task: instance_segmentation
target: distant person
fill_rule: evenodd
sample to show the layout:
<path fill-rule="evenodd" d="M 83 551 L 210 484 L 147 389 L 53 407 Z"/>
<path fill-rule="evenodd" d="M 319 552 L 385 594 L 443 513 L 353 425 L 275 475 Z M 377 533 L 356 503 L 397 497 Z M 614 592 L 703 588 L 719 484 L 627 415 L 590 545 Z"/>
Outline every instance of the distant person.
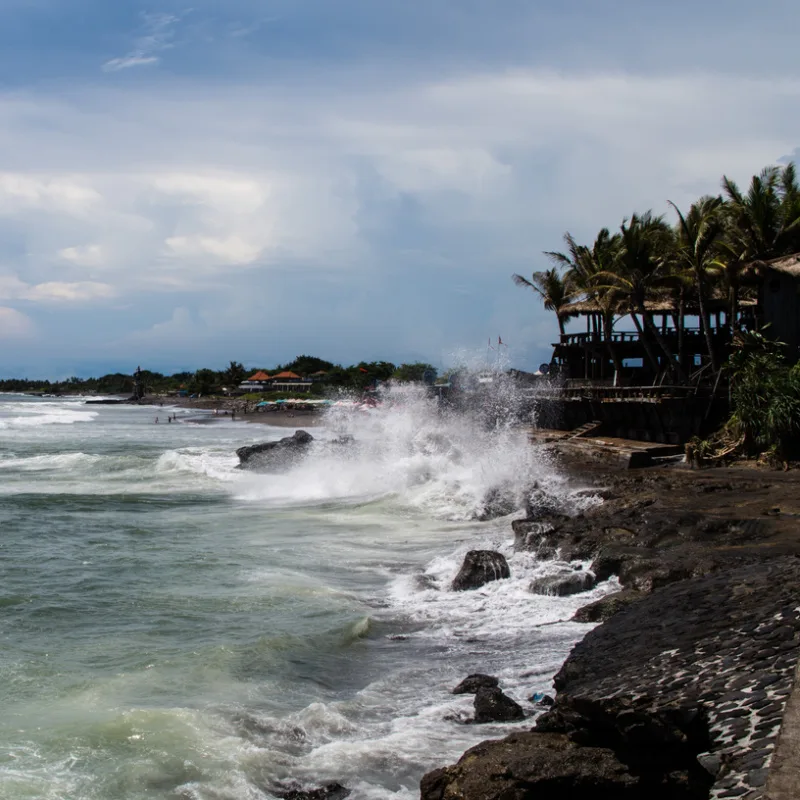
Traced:
<path fill-rule="evenodd" d="M 158 424 L 159 420 L 159 419 L 156 415 L 155 420 L 155 424 Z"/>
<path fill-rule="evenodd" d="M 231 417 L 233 421 L 234 419 L 235 421 L 236 411 L 234 408 L 231 413 Z"/>

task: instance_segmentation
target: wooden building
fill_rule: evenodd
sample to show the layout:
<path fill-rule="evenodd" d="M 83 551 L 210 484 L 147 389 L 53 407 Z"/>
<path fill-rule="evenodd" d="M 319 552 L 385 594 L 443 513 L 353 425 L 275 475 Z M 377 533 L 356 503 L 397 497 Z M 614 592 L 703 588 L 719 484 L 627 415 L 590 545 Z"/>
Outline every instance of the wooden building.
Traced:
<path fill-rule="evenodd" d="M 759 320 L 765 327 L 765 333 L 772 338 L 787 344 L 787 356 L 792 363 L 796 362 L 800 354 L 800 253 L 770 261 L 758 263 L 755 268 L 759 278 Z"/>

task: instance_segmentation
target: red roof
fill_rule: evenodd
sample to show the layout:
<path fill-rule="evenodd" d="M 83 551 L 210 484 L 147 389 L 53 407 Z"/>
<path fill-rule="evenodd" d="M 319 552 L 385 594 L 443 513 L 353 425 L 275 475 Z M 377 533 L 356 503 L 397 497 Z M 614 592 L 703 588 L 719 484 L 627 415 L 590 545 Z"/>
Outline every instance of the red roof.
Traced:
<path fill-rule="evenodd" d="M 266 381 L 270 379 L 269 375 L 262 371 L 258 371 L 247 379 L 249 381 Z"/>
<path fill-rule="evenodd" d="M 273 376 L 273 379 L 301 379 L 301 377 L 295 373 L 290 371 L 285 371 Z"/>

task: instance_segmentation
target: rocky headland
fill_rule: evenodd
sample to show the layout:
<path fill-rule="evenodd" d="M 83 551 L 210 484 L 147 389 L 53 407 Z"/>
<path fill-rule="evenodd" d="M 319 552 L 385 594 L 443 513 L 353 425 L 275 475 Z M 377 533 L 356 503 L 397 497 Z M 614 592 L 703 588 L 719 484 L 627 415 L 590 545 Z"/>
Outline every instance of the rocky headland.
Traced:
<path fill-rule="evenodd" d="M 515 547 L 558 562 L 591 561 L 590 571 L 568 571 L 530 589 L 533 593 L 576 594 L 615 574 L 623 589 L 577 611 L 576 621 L 600 623 L 576 646 L 554 679 L 555 701 L 536 718 L 533 730 L 482 743 L 468 750 L 456 764 L 426 774 L 421 785 L 421 800 L 524 800 L 622 798 L 668 799 L 793 797 L 769 790 L 771 769 L 781 757 L 782 724 L 800 654 L 800 479 L 795 472 L 777 473 L 741 468 L 696 471 L 674 468 L 609 472 L 572 465 L 576 483 L 603 496 L 604 502 L 575 516 L 543 493 L 533 495 L 525 519 L 514 522 Z M 491 676 L 472 676 L 477 710 L 506 706 Z M 502 579 L 505 570 L 481 550 L 466 567 L 480 579 Z"/>

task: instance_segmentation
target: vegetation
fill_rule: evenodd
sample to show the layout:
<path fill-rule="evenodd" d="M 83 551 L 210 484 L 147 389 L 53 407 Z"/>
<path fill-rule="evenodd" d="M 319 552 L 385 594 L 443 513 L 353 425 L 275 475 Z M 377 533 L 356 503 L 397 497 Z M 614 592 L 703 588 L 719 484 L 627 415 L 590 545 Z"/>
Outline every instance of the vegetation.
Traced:
<path fill-rule="evenodd" d="M 270 368 L 255 367 L 247 368 L 239 362 L 231 361 L 227 369 L 219 371 L 205 368 L 192 372 L 180 372 L 169 376 L 143 369 L 140 374 L 146 394 L 175 394 L 180 391 L 205 396 L 236 390 L 247 377 L 261 370 L 273 375 L 283 371 L 290 371 L 305 377 L 322 372 L 326 374 L 311 387 L 311 394 L 318 396 L 329 390 L 347 389 L 361 391 L 380 382 L 392 379 L 402 381 L 421 381 L 426 370 L 436 370 L 427 363 L 413 363 L 397 366 L 390 362 L 360 362 L 354 365 L 343 367 L 313 356 L 301 355 L 291 362 Z M 33 392 L 47 394 L 112 394 L 133 395 L 134 380 L 132 375 L 114 373 L 97 378 L 82 379 L 74 377 L 61 381 L 14 379 L 0 380 L 0 392 Z M 285 399 L 294 395 L 285 391 L 256 395 L 261 399 Z"/>
<path fill-rule="evenodd" d="M 719 370 L 721 360 L 712 342 L 709 308 L 710 301 L 724 302 L 728 332 L 731 338 L 742 328 L 741 301 L 753 293 L 749 281 L 752 264 L 800 252 L 800 189 L 794 164 L 783 167 L 769 167 L 753 178 L 744 192 L 729 177 L 723 177 L 721 195 L 701 197 L 685 211 L 670 203 L 678 218 L 674 226 L 651 212 L 635 213 L 623 221 L 615 234 L 603 228 L 591 246 L 579 245 L 571 234 L 564 234 L 565 252 L 545 252 L 552 265 L 548 270 L 534 272 L 530 279 L 514 274 L 513 281 L 538 293 L 547 309 L 555 312 L 562 334 L 574 301 L 590 301 L 597 313 L 591 322 L 602 327 L 594 332 L 608 345 L 609 354 L 619 369 L 611 344 L 616 320 L 630 315 L 639 333 L 648 360 L 656 373 L 661 362 L 677 384 L 689 382 L 682 359 L 682 338 L 687 305 L 698 310 L 712 374 Z M 661 335 L 653 319 L 655 313 L 665 313 L 672 315 L 678 335 L 677 353 Z"/>

